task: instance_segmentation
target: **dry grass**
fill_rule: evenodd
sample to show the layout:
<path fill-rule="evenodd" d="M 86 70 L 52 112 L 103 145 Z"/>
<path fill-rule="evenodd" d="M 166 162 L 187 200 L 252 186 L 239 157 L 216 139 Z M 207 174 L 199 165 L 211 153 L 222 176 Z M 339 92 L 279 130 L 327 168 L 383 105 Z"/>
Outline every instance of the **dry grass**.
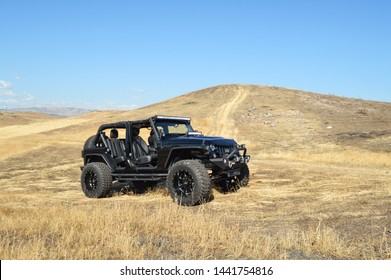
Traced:
<path fill-rule="evenodd" d="M 297 152 L 285 151 L 279 151 L 275 153 L 267 154 L 259 154 L 259 157 L 278 158 L 289 160 L 300 161 L 316 164 L 329 164 L 347 166 L 356 167 L 391 168 L 391 154 L 386 152 L 375 152 L 351 147 L 345 148 L 334 145 L 327 145 L 315 149 L 296 151 Z"/>
<path fill-rule="evenodd" d="M 42 114 L 29 112 L 19 112 L 17 113 L 0 111 L 0 127 L 10 126 L 15 125 L 24 124 L 28 124 L 36 122 L 40 122 L 52 119 L 57 119 L 54 117 Z"/>
<path fill-rule="evenodd" d="M 182 96 L 160 104 L 128 112 L 116 111 L 96 112 L 66 120 L 35 120 L 29 124 L 16 123 L 0 125 L 0 198 L 0 259 L 391 259 L 391 208 L 391 159 L 387 135 L 383 136 L 389 122 L 389 104 L 376 104 L 361 102 L 355 107 L 343 99 L 313 95 L 284 89 L 280 91 L 273 88 L 235 85 L 208 89 Z M 85 139 L 95 133 L 99 124 L 127 119 L 139 119 L 156 114 L 192 115 L 194 127 L 210 135 L 223 131 L 248 145 L 252 159 L 250 163 L 251 176 L 250 187 L 241 189 L 237 193 L 223 194 L 213 189 L 213 201 L 196 207 L 180 207 L 174 204 L 163 189 L 152 190 L 142 195 L 114 193 L 110 198 L 95 200 L 86 198 L 80 188 L 80 151 Z M 347 146 L 338 136 L 343 130 L 350 131 L 366 130 L 375 126 L 381 132 L 377 138 L 353 139 Z M 358 109 L 367 107 L 366 113 L 349 119 Z M 332 123 L 334 131 L 324 130 L 324 122 Z M 338 119 L 346 121 L 343 126 L 337 123 Z M 354 118 L 366 118 L 359 122 Z M 212 110 L 210 100 L 214 100 Z"/>
<path fill-rule="evenodd" d="M 68 118 L 64 119 L 56 119 L 48 121 L 34 123 L 27 125 L 16 125 L 8 126 L 0 128 L 0 139 L 19 138 L 24 136 L 33 134 L 42 133 L 74 125 L 80 124 L 86 121 L 81 119 L 73 118 Z"/>
<path fill-rule="evenodd" d="M 240 259 L 341 258 L 350 258 L 355 256 L 354 247 L 341 240 L 333 230 L 319 225 L 299 232 L 283 231 L 274 236 L 261 234 L 254 228 L 243 229 L 239 223 L 230 225 L 203 207 L 196 209 L 187 209 L 153 197 L 154 202 L 130 204 L 136 200 L 128 201 L 120 199 L 97 203 L 91 202 L 86 205 L 71 206 L 41 205 L 32 209 L 17 209 L 1 208 L 1 259 Z M 388 244 L 382 244 L 382 249 L 389 253 Z"/>

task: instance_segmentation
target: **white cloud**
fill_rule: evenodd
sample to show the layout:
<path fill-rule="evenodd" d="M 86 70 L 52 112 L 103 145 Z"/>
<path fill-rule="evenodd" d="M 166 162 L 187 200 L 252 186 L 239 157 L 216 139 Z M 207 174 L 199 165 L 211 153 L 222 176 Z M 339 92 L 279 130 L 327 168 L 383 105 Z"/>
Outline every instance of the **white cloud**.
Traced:
<path fill-rule="evenodd" d="M 15 79 L 17 80 L 21 80 L 22 78 L 18 73 L 14 72 L 11 73 L 14 75 L 15 75 Z"/>
<path fill-rule="evenodd" d="M 5 91 L 4 89 L 1 93 L 0 91 L 0 96 L 16 96 L 18 95 L 11 90 L 7 89 Z"/>
<path fill-rule="evenodd" d="M 4 88 L 8 88 L 12 86 L 12 83 L 2 80 L 0 80 L 0 89 Z"/>
<path fill-rule="evenodd" d="M 141 93 L 145 92 L 145 90 L 141 88 L 133 87 L 129 89 L 132 91 L 130 92 Z"/>
<path fill-rule="evenodd" d="M 59 99 L 55 100 L 43 100 L 29 93 L 26 92 L 22 93 L 13 91 L 13 85 L 9 82 L 0 79 L 0 104 L 1 108 L 5 106 L 7 108 L 17 108 L 40 107 L 67 107 L 82 108 L 96 110 L 132 110 L 140 107 L 139 105 L 133 104 L 124 104 L 116 100 L 107 100 L 99 102 L 92 102 L 84 100 L 75 100 L 67 101 Z"/>
<path fill-rule="evenodd" d="M 13 91 L 9 89 L 0 90 L 0 104 L 12 105 L 12 107 L 34 107 L 39 105 L 39 102 L 36 97 L 31 94 L 27 93 L 16 93 Z"/>
<path fill-rule="evenodd" d="M 18 104 L 18 100 L 16 99 L 0 99 L 0 103 L 8 105 L 9 104 Z"/>
<path fill-rule="evenodd" d="M 43 106 L 45 102 L 42 102 L 36 98 L 36 97 L 29 93 L 23 93 L 15 92 L 13 89 L 13 84 L 4 80 L 0 80 L 0 104 L 6 106 L 10 105 L 9 106 L 14 108 L 19 107 L 23 108 L 24 107 L 32 107 Z"/>
<path fill-rule="evenodd" d="M 30 94 L 28 94 L 23 97 L 23 101 L 29 102 L 30 101 L 35 101 L 36 99 L 36 97 Z"/>

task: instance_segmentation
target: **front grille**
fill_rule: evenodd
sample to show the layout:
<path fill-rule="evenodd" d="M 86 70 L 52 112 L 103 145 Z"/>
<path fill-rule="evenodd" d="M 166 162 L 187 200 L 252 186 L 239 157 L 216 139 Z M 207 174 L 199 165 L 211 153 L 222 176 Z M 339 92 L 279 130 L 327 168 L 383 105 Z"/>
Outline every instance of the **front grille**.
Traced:
<path fill-rule="evenodd" d="M 216 150 L 219 155 L 221 156 L 225 154 L 230 154 L 235 148 L 234 144 L 233 146 L 216 146 Z"/>

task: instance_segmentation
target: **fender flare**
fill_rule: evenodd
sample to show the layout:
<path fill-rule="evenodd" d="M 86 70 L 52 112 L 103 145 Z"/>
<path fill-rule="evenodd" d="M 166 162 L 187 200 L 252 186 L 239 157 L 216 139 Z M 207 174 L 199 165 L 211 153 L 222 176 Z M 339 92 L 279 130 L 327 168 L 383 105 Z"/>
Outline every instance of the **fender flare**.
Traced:
<path fill-rule="evenodd" d="M 206 152 L 205 148 L 198 146 L 190 146 L 188 147 L 175 147 L 171 149 L 168 155 L 164 166 L 165 166 L 166 169 L 168 169 L 172 163 L 178 156 L 184 152 L 190 152 L 191 155 L 191 151 L 196 151 L 201 154 L 205 154 Z M 183 159 L 191 159 L 191 157 L 186 157 L 184 158 L 180 158 Z"/>
<path fill-rule="evenodd" d="M 104 154 L 95 154 L 91 153 L 93 154 L 86 154 L 85 156 L 85 160 L 84 165 L 85 165 L 91 162 L 101 162 L 106 164 L 112 171 L 115 170 L 116 165 L 112 158 Z M 93 159 L 95 160 L 90 160 Z"/>

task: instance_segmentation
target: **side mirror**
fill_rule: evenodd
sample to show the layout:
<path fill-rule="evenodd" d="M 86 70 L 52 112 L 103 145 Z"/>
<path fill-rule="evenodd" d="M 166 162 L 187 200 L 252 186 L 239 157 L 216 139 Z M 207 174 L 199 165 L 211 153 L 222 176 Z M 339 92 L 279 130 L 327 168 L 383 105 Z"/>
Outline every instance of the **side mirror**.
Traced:
<path fill-rule="evenodd" d="M 159 135 L 161 139 L 166 136 L 165 135 L 165 134 L 163 129 L 160 129 L 159 131 Z"/>

